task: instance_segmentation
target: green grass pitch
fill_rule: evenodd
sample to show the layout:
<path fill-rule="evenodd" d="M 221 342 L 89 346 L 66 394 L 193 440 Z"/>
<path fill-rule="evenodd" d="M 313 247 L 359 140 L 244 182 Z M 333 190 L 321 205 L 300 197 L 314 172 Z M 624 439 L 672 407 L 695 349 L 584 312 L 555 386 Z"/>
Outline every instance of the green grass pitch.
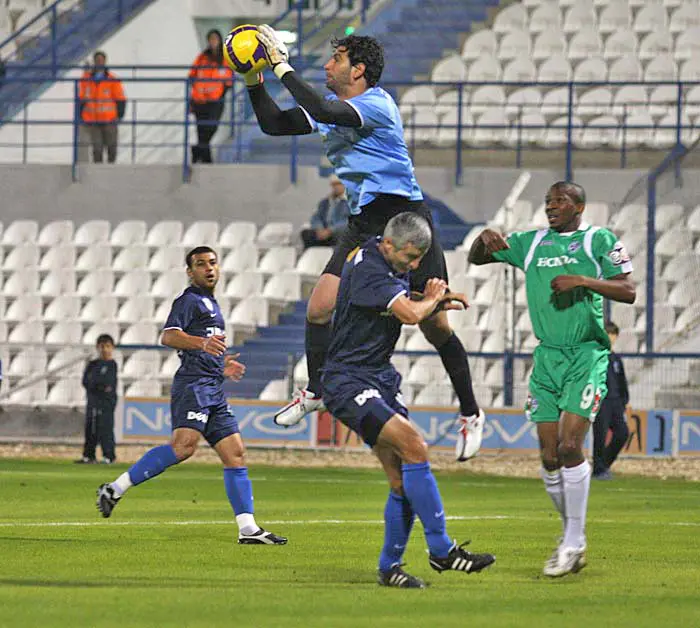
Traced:
<path fill-rule="evenodd" d="M 106 521 L 95 510 L 95 488 L 127 467 L 76 466 L 67 462 L 0 460 L 0 626 L 5 627 L 239 627 L 394 627 L 419 626 L 520 627 L 691 627 L 700 625 L 700 485 L 688 482 L 627 478 L 593 484 L 589 512 L 589 566 L 580 574 L 553 581 L 541 577 L 542 566 L 552 549 L 560 527 L 540 481 L 447 473 L 437 473 L 448 517 L 448 532 L 460 541 L 472 538 L 472 549 L 496 553 L 497 563 L 481 574 L 434 573 L 428 565 L 421 525 L 416 524 L 406 557 L 408 571 L 429 580 L 431 587 L 424 591 L 390 590 L 375 585 L 375 566 L 383 535 L 381 520 L 387 488 L 379 470 L 251 468 L 258 522 L 290 538 L 285 547 L 239 546 L 219 467 L 186 463 L 131 491 Z"/>

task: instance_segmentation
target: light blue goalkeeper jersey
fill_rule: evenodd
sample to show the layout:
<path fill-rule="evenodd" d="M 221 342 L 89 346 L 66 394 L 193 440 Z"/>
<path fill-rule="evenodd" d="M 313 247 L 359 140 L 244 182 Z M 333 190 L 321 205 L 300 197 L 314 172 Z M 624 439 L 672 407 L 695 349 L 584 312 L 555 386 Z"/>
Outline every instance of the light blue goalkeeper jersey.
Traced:
<path fill-rule="evenodd" d="M 345 101 L 355 109 L 362 121 L 362 127 L 353 128 L 315 122 L 307 115 L 313 127 L 322 137 L 326 154 L 336 173 L 345 186 L 351 213 L 360 215 L 362 207 L 373 201 L 380 194 L 391 194 L 405 197 L 411 200 L 422 200 L 423 196 L 414 174 L 414 168 L 404 140 L 404 133 L 399 110 L 391 96 L 380 87 L 372 87 L 360 95 Z M 327 100 L 339 100 L 335 94 L 327 95 Z"/>

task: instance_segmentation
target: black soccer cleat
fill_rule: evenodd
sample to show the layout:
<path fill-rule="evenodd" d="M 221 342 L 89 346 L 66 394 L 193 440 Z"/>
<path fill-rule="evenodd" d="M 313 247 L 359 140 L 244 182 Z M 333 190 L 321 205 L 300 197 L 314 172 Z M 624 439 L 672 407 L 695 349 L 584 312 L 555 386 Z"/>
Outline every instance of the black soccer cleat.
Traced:
<path fill-rule="evenodd" d="M 441 558 L 429 555 L 429 562 L 432 568 L 440 573 L 449 570 L 462 571 L 468 573 L 478 572 L 488 567 L 495 562 L 496 559 L 494 555 L 487 553 L 477 554 L 468 552 L 462 548 L 471 542 L 467 541 L 458 546 L 455 541 L 447 557 Z"/>
<path fill-rule="evenodd" d="M 378 570 L 377 575 L 377 581 L 379 585 L 383 586 L 401 588 L 411 588 L 422 589 L 428 587 L 427 583 L 420 579 L 405 572 L 402 568 L 403 564 L 394 564 L 389 571 Z"/>
<path fill-rule="evenodd" d="M 239 533 L 238 542 L 239 544 L 250 545 L 283 545 L 287 544 L 288 540 L 286 537 L 279 536 L 260 528 L 256 533 L 244 535 Z"/>
<path fill-rule="evenodd" d="M 100 485 L 97 491 L 97 500 L 96 504 L 98 509 L 104 518 L 109 518 L 113 510 L 121 498 L 121 496 L 116 495 L 114 489 L 107 483 Z"/>

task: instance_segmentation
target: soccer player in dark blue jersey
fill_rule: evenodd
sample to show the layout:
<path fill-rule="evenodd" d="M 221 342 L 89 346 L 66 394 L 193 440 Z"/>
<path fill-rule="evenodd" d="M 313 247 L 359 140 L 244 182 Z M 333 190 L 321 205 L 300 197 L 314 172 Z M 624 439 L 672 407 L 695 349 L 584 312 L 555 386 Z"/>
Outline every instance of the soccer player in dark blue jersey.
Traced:
<path fill-rule="evenodd" d="M 327 87 L 332 93 L 325 98 L 303 80 L 289 64 L 286 49 L 270 26 L 258 26 L 258 39 L 265 48 L 269 62 L 275 74 L 294 97 L 299 106 L 281 111 L 262 85 L 262 74 L 252 73 L 245 75 L 250 99 L 262 131 L 272 135 L 300 135 L 318 131 L 323 138 L 325 151 L 337 175 L 346 187 L 351 213 L 348 226 L 313 291 L 307 308 L 306 349 L 309 379 L 306 389 L 299 391 L 292 402 L 280 410 L 274 419 L 277 424 L 287 426 L 295 424 L 307 413 L 322 408 L 320 372 L 328 349 L 331 319 L 335 305 L 342 268 L 348 253 L 371 237 L 381 235 L 389 219 L 403 211 L 412 211 L 425 218 L 433 231 L 430 212 L 423 203 L 423 196 L 414 174 L 414 167 L 404 140 L 400 112 L 392 97 L 378 85 L 384 66 L 382 45 L 372 37 L 352 35 L 332 42 L 333 54 L 325 66 Z M 466 353 L 459 338 L 452 331 L 444 311 L 419 324 L 421 331 L 437 349 L 459 399 L 461 416 L 459 420 L 456 453 L 458 460 L 466 460 L 475 455 L 481 444 L 484 416 L 475 400 Z M 443 252 L 439 242 L 433 237 L 433 244 L 411 278 L 411 289 L 422 292 L 428 278 L 448 279 Z"/>
<path fill-rule="evenodd" d="M 429 563 L 438 572 L 453 570 L 469 573 L 480 571 L 495 562 L 494 555 L 469 553 L 446 535 L 445 512 L 437 485 L 429 464 L 427 445 L 410 421 L 400 393 L 400 376 L 390 361 L 403 324 L 419 324 L 444 309 L 461 309 L 467 304 L 464 296 L 447 293 L 447 283 L 438 277 L 426 280 L 422 301 L 411 301 L 409 271 L 415 271 L 431 245 L 431 230 L 428 222 L 414 212 L 404 212 L 389 220 L 382 237 L 372 238 L 350 256 L 342 271 L 330 346 L 322 377 L 324 404 L 333 415 L 363 438 L 380 460 L 390 484 L 390 491 L 385 510 L 385 540 L 379 559 L 378 580 L 380 585 L 407 588 L 424 588 L 425 582 L 403 571 L 401 561 L 416 514 L 422 522 L 429 551 Z"/>
<path fill-rule="evenodd" d="M 202 435 L 218 454 L 224 466 L 224 485 L 239 528 L 238 543 L 243 544 L 286 544 L 287 539 L 264 530 L 257 525 L 254 515 L 252 488 L 245 461 L 245 449 L 237 422 L 228 408 L 223 389 L 224 378 L 240 380 L 246 368 L 235 360 L 236 356 L 226 355 L 225 321 L 213 293 L 219 278 L 218 258 L 214 250 L 206 246 L 199 246 L 186 254 L 186 264 L 190 285 L 174 302 L 161 336 L 161 343 L 178 350 L 182 363 L 174 377 L 171 392 L 171 422 L 173 431 L 170 444 L 153 448 L 113 482 L 101 485 L 98 490 L 97 506 L 104 517 L 108 517 L 128 489 L 155 477 L 169 467 L 185 460 L 193 455 Z"/>

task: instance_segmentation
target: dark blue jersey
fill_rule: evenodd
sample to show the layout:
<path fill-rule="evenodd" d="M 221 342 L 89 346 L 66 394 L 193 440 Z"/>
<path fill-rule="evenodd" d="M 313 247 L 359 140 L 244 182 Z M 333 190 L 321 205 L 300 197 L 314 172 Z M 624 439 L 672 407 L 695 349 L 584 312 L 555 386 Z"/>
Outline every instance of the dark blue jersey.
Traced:
<path fill-rule="evenodd" d="M 86 390 L 88 406 L 97 406 L 105 404 L 115 406 L 117 401 L 117 366 L 116 361 L 112 360 L 95 359 L 90 361 L 85 368 L 83 376 L 82 383 Z"/>
<path fill-rule="evenodd" d="M 391 314 L 390 307 L 399 296 L 409 294 L 409 274 L 397 274 L 384 258 L 378 247 L 381 238 L 377 237 L 367 241 L 363 248 L 358 249 L 348 257 L 343 269 L 338 293 L 331 341 L 326 366 L 329 370 L 350 367 L 376 369 L 390 367 L 390 359 L 401 331 L 401 322 Z"/>
<path fill-rule="evenodd" d="M 190 335 L 200 337 L 208 337 L 216 335 L 224 335 L 225 323 L 221 310 L 215 298 L 210 294 L 195 286 L 190 286 L 179 296 L 174 301 L 169 316 L 162 330 L 178 329 Z M 203 377 L 215 377 L 223 380 L 224 357 L 215 357 L 200 350 L 179 350 L 181 365 L 177 372 L 176 377 L 198 378 Z"/>

